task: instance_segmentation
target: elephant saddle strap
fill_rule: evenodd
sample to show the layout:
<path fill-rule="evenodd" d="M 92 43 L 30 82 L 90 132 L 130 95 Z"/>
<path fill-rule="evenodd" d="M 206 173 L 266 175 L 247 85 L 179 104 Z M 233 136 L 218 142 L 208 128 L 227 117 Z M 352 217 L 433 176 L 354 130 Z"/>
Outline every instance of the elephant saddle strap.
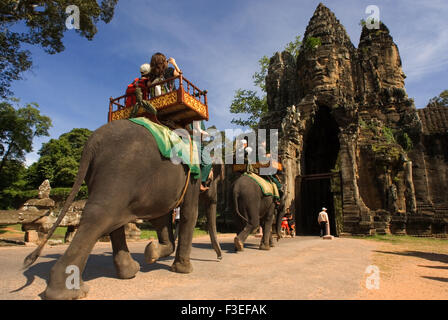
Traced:
<path fill-rule="evenodd" d="M 261 189 L 262 193 L 266 196 L 272 196 L 275 198 L 279 198 L 279 192 L 277 187 L 274 182 L 269 181 L 254 173 L 245 173 L 243 174 L 247 176 L 253 180 L 258 184 Z"/>
<path fill-rule="evenodd" d="M 191 171 L 189 166 L 185 185 L 184 186 L 182 193 L 180 197 L 176 203 L 174 207 L 175 208 L 176 208 L 181 204 L 183 200 L 187 189 L 190 181 Z M 190 163 L 192 163 L 193 159 L 193 142 L 190 136 Z"/>

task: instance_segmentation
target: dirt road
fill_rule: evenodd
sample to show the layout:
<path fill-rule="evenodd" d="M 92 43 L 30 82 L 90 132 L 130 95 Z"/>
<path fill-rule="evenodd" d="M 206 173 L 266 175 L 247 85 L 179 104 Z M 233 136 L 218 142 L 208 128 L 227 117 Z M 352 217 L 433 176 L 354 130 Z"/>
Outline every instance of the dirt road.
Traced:
<path fill-rule="evenodd" d="M 88 299 L 228 299 L 350 299 L 357 296 L 362 288 L 365 269 L 371 262 L 371 253 L 376 247 L 375 243 L 356 239 L 338 238 L 331 241 L 323 240 L 318 237 L 301 237 L 282 239 L 275 248 L 267 252 L 258 250 L 259 239 L 250 235 L 245 251 L 236 254 L 233 249 L 233 235 L 221 235 L 220 239 L 224 253 L 223 260 L 218 262 L 207 237 L 199 237 L 194 239 L 191 257 L 194 269 L 192 274 L 178 274 L 168 271 L 174 257 L 169 257 L 152 265 L 145 265 L 143 252 L 147 241 L 129 242 L 129 247 L 135 260 L 141 264 L 141 271 L 132 280 L 121 280 L 116 278 L 112 258 L 111 243 L 97 243 L 87 263 L 83 278 L 90 287 Z M 66 249 L 66 245 L 45 248 L 42 255 L 32 267 L 26 271 L 20 271 L 21 264 L 25 256 L 32 251 L 33 247 L 0 247 L 0 299 L 38 299 L 45 288 L 50 269 L 57 259 Z"/>

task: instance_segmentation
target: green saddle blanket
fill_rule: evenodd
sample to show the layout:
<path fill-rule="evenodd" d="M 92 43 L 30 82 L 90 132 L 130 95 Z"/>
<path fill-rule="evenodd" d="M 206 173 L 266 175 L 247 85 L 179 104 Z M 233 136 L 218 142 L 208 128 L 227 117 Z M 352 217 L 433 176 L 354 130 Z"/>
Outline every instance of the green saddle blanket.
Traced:
<path fill-rule="evenodd" d="M 200 177 L 199 155 L 196 143 L 191 140 L 193 144 L 193 157 L 190 156 L 190 142 L 185 142 L 186 138 L 183 139 L 169 128 L 151 121 L 149 119 L 142 117 L 129 119 L 129 120 L 146 128 L 154 137 L 157 143 L 159 150 L 163 157 L 170 159 L 173 153 L 183 160 L 181 162 L 189 166 L 192 176 L 196 179 Z"/>
<path fill-rule="evenodd" d="M 272 196 L 277 199 L 281 197 L 279 197 L 279 192 L 276 184 L 265 179 L 254 173 L 244 173 L 244 175 L 245 175 L 252 179 L 259 185 L 261 189 L 263 194 L 266 196 Z"/>

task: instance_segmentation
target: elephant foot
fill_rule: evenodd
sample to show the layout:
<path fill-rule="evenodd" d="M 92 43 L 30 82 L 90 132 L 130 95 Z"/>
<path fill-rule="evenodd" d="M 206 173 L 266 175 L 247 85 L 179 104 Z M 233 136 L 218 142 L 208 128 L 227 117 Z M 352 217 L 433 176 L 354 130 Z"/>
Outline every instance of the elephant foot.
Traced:
<path fill-rule="evenodd" d="M 175 261 L 171 267 L 171 271 L 178 273 L 191 273 L 193 270 L 192 264 L 188 261 Z"/>
<path fill-rule="evenodd" d="M 242 251 L 244 250 L 243 243 L 238 239 L 240 238 L 236 237 L 234 239 L 235 250 L 238 251 Z"/>
<path fill-rule="evenodd" d="M 270 250 L 271 247 L 270 246 L 263 243 L 260 243 L 259 249 L 262 250 Z"/>
<path fill-rule="evenodd" d="M 144 254 L 146 263 L 151 264 L 157 261 L 160 257 L 158 248 L 158 244 L 154 241 L 152 241 L 146 246 Z"/>
<path fill-rule="evenodd" d="M 87 285 L 82 282 L 79 289 L 67 289 L 66 287 L 60 288 L 52 288 L 51 284 L 47 287 L 44 293 L 44 299 L 49 300 L 70 300 L 81 299 L 86 297 L 89 290 L 89 289 L 88 285 Z"/>
<path fill-rule="evenodd" d="M 145 254 L 145 261 L 149 264 L 151 264 L 157 261 L 158 259 L 166 257 L 170 255 L 174 252 L 174 245 L 170 244 L 165 245 L 152 241 L 146 246 L 144 256 Z"/>
<path fill-rule="evenodd" d="M 269 245 L 272 249 L 273 246 L 274 248 L 275 246 L 274 242 L 270 242 Z"/>
<path fill-rule="evenodd" d="M 123 279 L 129 279 L 133 278 L 140 269 L 140 265 L 135 260 L 134 261 L 129 253 L 130 252 L 122 252 L 122 251 L 117 253 L 114 257 L 114 264 L 116 268 L 118 278 Z"/>

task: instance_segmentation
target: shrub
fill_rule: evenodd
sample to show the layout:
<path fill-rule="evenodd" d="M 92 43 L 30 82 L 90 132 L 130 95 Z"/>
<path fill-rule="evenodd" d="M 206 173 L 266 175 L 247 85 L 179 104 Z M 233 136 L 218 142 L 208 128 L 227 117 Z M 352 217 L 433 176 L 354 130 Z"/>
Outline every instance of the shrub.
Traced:
<path fill-rule="evenodd" d="M 305 45 L 307 49 L 315 49 L 321 45 L 322 45 L 321 39 L 320 38 L 312 37 L 307 37 L 305 41 Z"/>

